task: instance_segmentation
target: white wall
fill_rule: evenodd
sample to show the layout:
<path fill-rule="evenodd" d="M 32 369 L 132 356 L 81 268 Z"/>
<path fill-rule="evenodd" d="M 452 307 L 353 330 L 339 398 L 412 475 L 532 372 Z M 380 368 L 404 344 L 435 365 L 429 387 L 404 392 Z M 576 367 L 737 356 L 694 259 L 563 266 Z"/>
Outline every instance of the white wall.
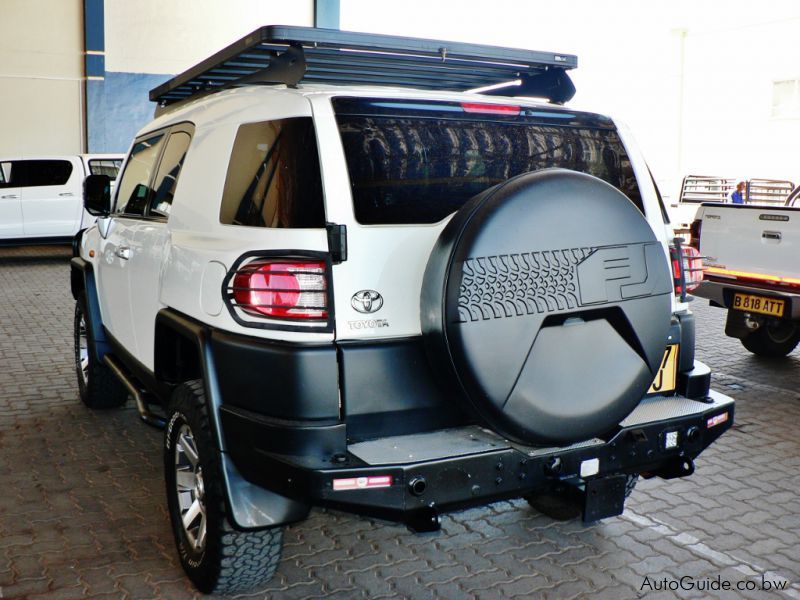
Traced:
<path fill-rule="evenodd" d="M 82 150 L 84 133 L 82 116 L 83 88 L 83 45 L 82 2 L 78 0 L 3 0 L 0 6 L 0 133 L 0 156 L 72 153 Z"/>
<path fill-rule="evenodd" d="M 177 74 L 261 26 L 273 24 L 313 26 L 313 0 L 105 0 L 106 71 L 119 72 Z"/>
<path fill-rule="evenodd" d="M 796 0 L 731 0 L 574 0 L 555 2 L 516 0 L 467 0 L 443 2 L 412 0 L 391 4 L 369 0 L 342 0 L 341 29 L 455 40 L 578 54 L 580 66 L 571 74 L 579 92 L 569 105 L 612 114 L 630 125 L 666 195 L 675 195 L 681 178 L 689 173 L 800 179 L 800 142 L 800 119 L 776 121 L 769 118 L 773 77 L 800 77 L 800 3 Z M 681 30 L 686 31 L 681 60 Z"/>
<path fill-rule="evenodd" d="M 800 119 L 771 119 L 772 80 L 800 76 L 800 0 L 729 0 L 564 0 L 560 2 L 537 0 L 341 0 L 341 27 L 345 29 L 427 37 L 576 53 L 580 67 L 572 74 L 579 92 L 571 105 L 613 114 L 630 124 L 665 192 L 674 194 L 681 177 L 688 173 L 717 174 L 743 178 L 755 176 L 800 179 Z M 0 31 L 0 154 L 78 152 L 83 144 L 82 101 L 82 0 L 2 0 Z M 105 0 L 106 68 L 107 72 L 169 74 L 181 71 L 263 24 L 313 24 L 313 0 Z M 682 45 L 680 30 L 687 31 Z"/>

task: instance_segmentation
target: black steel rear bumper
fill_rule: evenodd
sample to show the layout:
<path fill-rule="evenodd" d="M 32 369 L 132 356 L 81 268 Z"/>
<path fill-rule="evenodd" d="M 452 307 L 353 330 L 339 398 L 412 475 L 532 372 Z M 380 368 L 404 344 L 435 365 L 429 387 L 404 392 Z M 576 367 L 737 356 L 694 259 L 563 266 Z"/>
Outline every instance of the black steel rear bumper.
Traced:
<path fill-rule="evenodd" d="M 518 497 L 560 482 L 588 483 L 621 474 L 641 473 L 668 478 L 691 475 L 694 459 L 733 424 L 734 402 L 730 397 L 711 391 L 704 400 L 693 400 L 680 396 L 647 398 L 605 439 L 594 439 L 567 447 L 537 448 L 511 443 L 491 432 L 474 425 L 438 431 L 374 440 L 348 445 L 346 453 L 326 454 L 323 435 L 317 456 L 274 453 L 270 440 L 280 425 L 254 421 L 254 416 L 234 410 L 222 411 L 223 428 L 243 435 L 227 435 L 229 450 L 238 469 L 249 480 L 283 496 L 312 505 L 325 506 L 405 522 L 418 529 L 424 528 L 424 520 L 436 518 L 437 513 L 505 498 Z"/>

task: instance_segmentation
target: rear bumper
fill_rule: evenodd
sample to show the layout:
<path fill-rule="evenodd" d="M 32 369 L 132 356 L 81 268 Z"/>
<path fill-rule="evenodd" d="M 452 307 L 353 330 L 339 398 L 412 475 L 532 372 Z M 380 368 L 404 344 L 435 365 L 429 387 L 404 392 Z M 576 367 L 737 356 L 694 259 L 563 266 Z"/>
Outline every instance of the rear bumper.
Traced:
<path fill-rule="evenodd" d="M 692 400 L 682 396 L 646 398 L 606 439 L 594 439 L 567 447 L 534 448 L 508 442 L 492 432 L 473 425 L 425 433 L 383 438 L 347 445 L 347 451 L 330 456 L 322 436 L 316 456 L 280 454 L 268 450 L 274 431 L 271 426 L 239 411 L 223 411 L 222 420 L 235 464 L 247 479 L 281 495 L 313 505 L 334 507 L 352 512 L 412 523 L 432 513 L 523 495 L 565 481 L 586 482 L 624 473 L 644 473 L 669 478 L 690 475 L 694 459 L 733 424 L 734 400 L 711 390 L 705 400 Z"/>
<path fill-rule="evenodd" d="M 718 307 L 729 308 L 733 305 L 733 293 L 742 293 L 786 300 L 786 309 L 783 317 L 790 320 L 800 320 L 800 294 L 775 289 L 767 285 L 755 285 L 750 283 L 746 284 L 732 281 L 724 281 L 717 279 L 706 280 L 691 294 L 709 300 Z"/>

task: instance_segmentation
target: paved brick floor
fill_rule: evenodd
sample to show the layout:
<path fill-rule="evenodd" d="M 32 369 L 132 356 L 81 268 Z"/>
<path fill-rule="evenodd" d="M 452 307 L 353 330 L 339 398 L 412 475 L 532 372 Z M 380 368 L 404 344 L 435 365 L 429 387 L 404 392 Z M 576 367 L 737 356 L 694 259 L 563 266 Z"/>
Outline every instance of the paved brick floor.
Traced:
<path fill-rule="evenodd" d="M 759 360 L 722 334 L 722 312 L 697 301 L 699 354 L 717 373 L 714 386 L 738 398 L 738 425 L 698 460 L 696 475 L 683 481 L 641 481 L 623 516 L 587 527 L 578 520 L 555 522 L 516 500 L 446 516 L 439 534 L 412 535 L 399 525 L 317 510 L 307 522 L 287 529 L 284 557 L 277 576 L 267 588 L 247 597 L 304 598 L 502 598 L 598 598 L 673 597 L 675 592 L 657 593 L 641 589 L 646 576 L 653 581 L 687 576 L 749 582 L 789 582 L 786 592 L 730 592 L 720 597 L 800 598 L 800 441 L 799 352 L 779 363 Z M 49 247 L 0 251 L 0 598 L 184 598 L 193 595 L 177 563 L 167 522 L 160 461 L 161 433 L 139 423 L 132 408 L 101 413 L 86 411 L 78 401 L 71 361 L 72 302 L 68 289 L 68 250 Z M 696 590 L 679 593 L 685 597 L 720 596 Z"/>

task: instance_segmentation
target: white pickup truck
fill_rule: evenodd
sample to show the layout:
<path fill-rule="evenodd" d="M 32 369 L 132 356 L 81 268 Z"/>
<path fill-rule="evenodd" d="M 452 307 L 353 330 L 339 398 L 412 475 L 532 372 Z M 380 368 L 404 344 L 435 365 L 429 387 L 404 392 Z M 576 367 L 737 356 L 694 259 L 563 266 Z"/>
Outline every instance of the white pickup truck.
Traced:
<path fill-rule="evenodd" d="M 29 157 L 0 157 L 0 245 L 11 245 L 48 242 L 70 241 L 77 232 L 93 223 L 95 219 L 83 210 L 83 182 L 87 175 L 107 175 L 114 181 L 125 156 L 114 154 L 87 154 L 83 155 Z"/>
<path fill-rule="evenodd" d="M 782 357 L 791 352 L 800 341 L 800 262 L 797 257 L 800 244 L 800 209 L 791 207 L 702 204 L 691 228 L 692 236 L 691 243 L 704 256 L 705 274 L 703 283 L 694 291 L 694 295 L 709 299 L 712 305 L 729 309 L 725 331 L 728 336 L 738 338 L 747 349 L 757 355 L 768 357 Z"/>

